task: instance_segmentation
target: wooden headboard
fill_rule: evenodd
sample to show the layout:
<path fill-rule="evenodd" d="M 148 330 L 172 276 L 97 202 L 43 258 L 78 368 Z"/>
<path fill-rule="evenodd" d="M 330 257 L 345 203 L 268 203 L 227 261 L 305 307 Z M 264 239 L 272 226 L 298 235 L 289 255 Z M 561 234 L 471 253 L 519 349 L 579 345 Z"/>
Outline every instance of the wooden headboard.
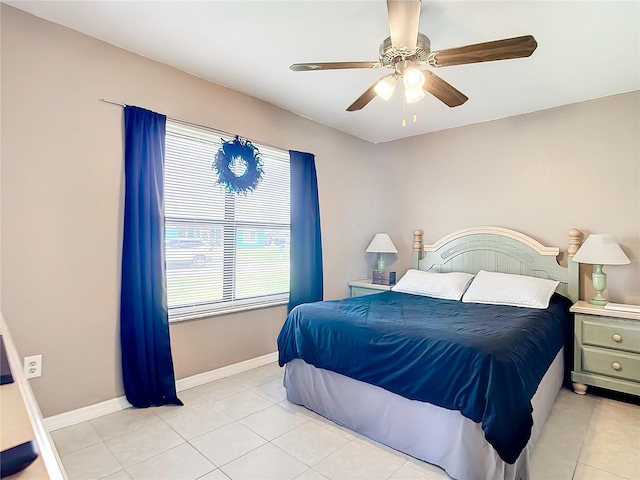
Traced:
<path fill-rule="evenodd" d="M 558 263 L 559 248 L 544 246 L 530 237 L 517 231 L 499 227 L 483 226 L 460 230 L 442 238 L 432 245 L 423 245 L 423 230 L 414 230 L 413 268 L 436 272 L 465 272 L 475 274 L 481 270 L 530 276 L 555 280 L 560 282 L 557 291 L 574 301 L 578 300 L 579 271 L 577 263 L 571 261 L 581 244 L 582 231 L 575 229 L 570 230 L 567 254 L 567 268 Z"/>

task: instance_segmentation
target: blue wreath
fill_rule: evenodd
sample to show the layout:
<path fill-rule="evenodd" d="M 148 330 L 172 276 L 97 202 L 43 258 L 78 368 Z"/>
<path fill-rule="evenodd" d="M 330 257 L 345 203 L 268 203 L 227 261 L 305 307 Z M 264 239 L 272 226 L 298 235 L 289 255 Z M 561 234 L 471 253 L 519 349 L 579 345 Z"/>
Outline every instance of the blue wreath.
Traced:
<path fill-rule="evenodd" d="M 215 160 L 212 167 L 216 172 L 218 176 L 217 184 L 221 185 L 230 193 L 240 194 L 241 193 L 246 194 L 254 190 L 258 185 L 262 179 L 263 173 L 263 163 L 258 148 L 252 145 L 250 141 L 241 139 L 236 135 L 234 141 L 226 141 L 222 140 L 222 145 L 215 156 Z M 242 160 L 246 166 L 245 171 L 240 175 L 236 175 L 230 166 L 238 159 Z"/>

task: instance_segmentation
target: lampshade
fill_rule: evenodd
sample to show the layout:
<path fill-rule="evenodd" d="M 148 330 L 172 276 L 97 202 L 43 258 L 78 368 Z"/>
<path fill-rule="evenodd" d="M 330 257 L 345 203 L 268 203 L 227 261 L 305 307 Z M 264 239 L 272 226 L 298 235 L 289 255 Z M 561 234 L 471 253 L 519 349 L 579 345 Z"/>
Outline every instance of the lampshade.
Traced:
<path fill-rule="evenodd" d="M 377 233 L 367 248 L 365 252 L 372 253 L 397 253 L 397 250 L 393 243 L 388 234 L 384 233 Z"/>
<path fill-rule="evenodd" d="M 621 265 L 630 263 L 631 262 L 611 235 L 607 234 L 591 234 L 585 241 L 573 257 L 574 262 L 597 265 Z"/>
<path fill-rule="evenodd" d="M 418 88 L 422 88 L 425 82 L 425 76 L 421 71 L 414 67 L 408 67 L 403 71 L 404 82 L 405 88 L 409 89 Z"/>
<path fill-rule="evenodd" d="M 415 88 L 405 88 L 405 99 L 408 104 L 416 102 L 425 97 L 425 93 L 422 87 Z"/>
<path fill-rule="evenodd" d="M 392 76 L 394 75 L 390 75 L 385 77 L 378 81 L 374 87 L 374 90 L 378 96 L 387 101 L 390 99 L 395 89 L 396 84 L 397 80 Z"/>

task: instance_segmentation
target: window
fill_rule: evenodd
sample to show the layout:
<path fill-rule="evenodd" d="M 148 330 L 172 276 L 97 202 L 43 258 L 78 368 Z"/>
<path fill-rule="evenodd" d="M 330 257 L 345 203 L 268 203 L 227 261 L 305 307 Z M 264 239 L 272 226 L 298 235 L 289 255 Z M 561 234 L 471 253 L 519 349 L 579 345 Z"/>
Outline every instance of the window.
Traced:
<path fill-rule="evenodd" d="M 256 189 L 245 196 L 227 193 L 217 182 L 217 178 L 212 166 L 215 155 L 221 145 L 220 134 L 206 129 L 167 120 L 165 158 L 165 247 L 169 319 L 173 321 L 284 303 L 288 302 L 289 290 L 290 201 L 289 174 L 289 157 L 288 152 L 253 143 L 259 149 L 263 162 L 263 179 Z"/>

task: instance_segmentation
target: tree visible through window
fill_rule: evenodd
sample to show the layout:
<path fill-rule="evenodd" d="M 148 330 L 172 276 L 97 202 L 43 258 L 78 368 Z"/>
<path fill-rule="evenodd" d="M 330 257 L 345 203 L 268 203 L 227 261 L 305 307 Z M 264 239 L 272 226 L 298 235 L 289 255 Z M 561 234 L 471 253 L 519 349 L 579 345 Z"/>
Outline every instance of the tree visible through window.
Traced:
<path fill-rule="evenodd" d="M 168 120 L 166 130 L 165 169 L 165 242 L 168 308 L 171 321 L 288 302 L 289 287 L 290 201 L 288 153 L 254 143 L 259 150 L 263 161 L 263 179 L 256 189 L 246 195 L 228 193 L 219 185 L 212 164 L 221 143 L 219 133 Z"/>

